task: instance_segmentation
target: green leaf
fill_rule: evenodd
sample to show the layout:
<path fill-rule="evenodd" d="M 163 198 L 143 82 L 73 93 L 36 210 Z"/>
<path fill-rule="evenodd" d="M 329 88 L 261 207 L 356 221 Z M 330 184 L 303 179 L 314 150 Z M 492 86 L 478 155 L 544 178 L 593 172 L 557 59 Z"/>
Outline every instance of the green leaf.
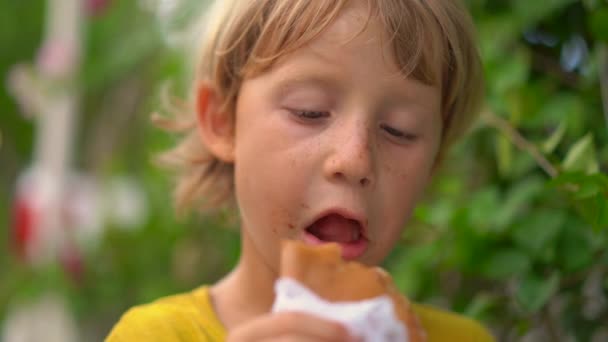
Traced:
<path fill-rule="evenodd" d="M 432 205 L 427 216 L 426 222 L 427 222 L 437 227 L 447 227 L 455 209 L 454 204 L 449 200 L 445 198 L 440 198 L 434 203 Z"/>
<path fill-rule="evenodd" d="M 579 187 L 574 195 L 574 199 L 577 200 L 581 200 L 596 196 L 602 192 L 602 188 L 597 184 L 591 183 L 583 183 L 579 185 Z"/>
<path fill-rule="evenodd" d="M 538 256 L 553 243 L 560 232 L 566 219 L 565 215 L 562 211 L 556 210 L 542 209 L 531 213 L 529 216 L 522 218 L 521 222 L 516 226 L 513 232 L 513 239 L 517 244 L 528 251 L 533 255 Z"/>
<path fill-rule="evenodd" d="M 501 175 L 507 178 L 510 173 L 512 167 L 513 159 L 513 150 L 512 145 L 507 138 L 503 135 L 497 135 L 496 148 L 498 169 Z"/>
<path fill-rule="evenodd" d="M 501 231 L 508 227 L 527 205 L 544 190 L 544 182 L 541 178 L 535 177 L 529 177 L 517 183 L 507 192 L 506 197 L 499 209 L 495 214 L 494 222 L 497 230 Z"/>
<path fill-rule="evenodd" d="M 557 128 L 546 141 L 542 143 L 541 148 L 544 153 L 549 154 L 553 152 L 557 146 L 562 140 L 565 134 L 566 130 L 566 125 L 564 121 L 562 121 Z"/>
<path fill-rule="evenodd" d="M 426 272 L 428 264 L 438 252 L 437 245 L 420 245 L 409 249 L 400 253 L 387 265 L 387 269 L 391 274 L 398 289 L 402 292 L 412 296 L 419 294 L 423 289 L 425 278 L 419 275 Z"/>
<path fill-rule="evenodd" d="M 563 8 L 572 3 L 576 2 L 576 0 L 550 0 L 538 1 L 516 0 L 511 0 L 513 9 L 519 18 L 522 25 L 527 26 L 531 23 L 538 21 L 550 15 L 554 12 Z"/>
<path fill-rule="evenodd" d="M 528 80 L 530 69 L 530 58 L 529 54 L 526 50 L 520 49 L 512 52 L 508 57 L 503 59 L 496 65 L 492 71 L 493 74 L 491 79 L 494 83 L 492 88 L 499 94 L 506 95 L 510 90 L 519 88 L 525 85 Z M 510 98 L 511 102 L 514 99 Z"/>
<path fill-rule="evenodd" d="M 498 251 L 489 256 L 489 257 L 482 265 L 482 274 L 490 278 L 497 279 L 505 279 L 525 272 L 531 267 L 531 261 L 529 256 L 524 252 L 520 250 L 512 248 L 507 248 Z"/>
<path fill-rule="evenodd" d="M 485 231 L 494 229 L 494 222 L 495 214 L 500 208 L 500 202 L 499 200 L 500 194 L 498 190 L 494 185 L 490 187 L 484 188 L 477 192 L 472 198 L 469 205 L 469 213 L 472 225 L 479 231 Z"/>
<path fill-rule="evenodd" d="M 563 226 L 563 231 L 559 238 L 558 247 L 559 252 L 557 256 L 563 269 L 567 272 L 573 272 L 589 266 L 594 261 L 593 258 L 594 250 L 590 234 L 590 230 L 585 228 L 576 218 L 571 219 Z"/>
<path fill-rule="evenodd" d="M 558 273 L 554 273 L 548 278 L 542 278 L 530 272 L 520 279 L 515 296 L 519 304 L 527 311 L 531 313 L 534 313 L 540 310 L 557 291 L 559 288 L 559 283 L 560 277 Z"/>
<path fill-rule="evenodd" d="M 565 173 L 548 183 L 552 186 L 561 187 L 569 196 L 571 204 L 580 216 L 597 231 L 608 228 L 608 207 L 608 176 L 598 173 L 588 175 L 578 172 L 576 173 Z"/>
<path fill-rule="evenodd" d="M 608 42 L 608 8 L 603 8 L 590 12 L 590 18 L 588 21 L 589 29 L 594 37 L 605 42 Z"/>
<path fill-rule="evenodd" d="M 604 192 L 608 191 L 608 176 L 600 173 L 591 174 L 587 174 L 580 172 L 566 172 L 560 174 L 548 183 L 551 186 L 560 186 L 570 193 L 575 193 L 583 189 L 591 187 L 596 187 L 600 189 Z M 577 195 L 580 197 L 586 197 L 582 195 Z"/>
<path fill-rule="evenodd" d="M 580 200 L 575 203 L 578 210 L 584 220 L 592 226 L 595 231 L 599 231 L 604 229 L 608 229 L 608 200 L 604 193 L 596 193 L 593 197 Z"/>
<path fill-rule="evenodd" d="M 582 2 L 584 5 L 587 11 L 591 11 L 596 10 L 601 3 L 601 0 L 582 0 Z"/>
<path fill-rule="evenodd" d="M 464 312 L 466 316 L 475 318 L 479 319 L 479 318 L 483 317 L 486 312 L 490 311 L 491 308 L 495 307 L 498 301 L 496 297 L 489 293 L 478 293 L 473 299 L 467 306 Z"/>
<path fill-rule="evenodd" d="M 608 229 L 608 196 L 600 194 L 599 193 L 596 197 L 598 204 L 597 226 L 596 227 L 598 230 L 603 229 Z"/>
<path fill-rule="evenodd" d="M 565 171 L 581 171 L 589 173 L 597 173 L 599 169 L 598 161 L 597 163 L 595 148 L 593 142 L 593 134 L 588 133 L 571 147 L 564 160 L 562 166 Z"/>
<path fill-rule="evenodd" d="M 582 119 L 586 116 L 585 107 L 585 99 L 578 94 L 563 91 L 555 94 L 547 94 L 542 106 L 538 112 L 523 123 L 525 127 L 537 130 L 543 130 L 547 127 L 564 126 L 565 132 L 576 137 L 582 135 L 585 131 L 584 121 Z"/>
<path fill-rule="evenodd" d="M 520 32 L 518 27 L 511 15 L 505 14 L 499 15 L 487 16 L 481 17 L 477 25 L 480 39 L 480 49 L 482 55 L 486 61 L 501 58 L 505 46 L 517 39 Z"/>

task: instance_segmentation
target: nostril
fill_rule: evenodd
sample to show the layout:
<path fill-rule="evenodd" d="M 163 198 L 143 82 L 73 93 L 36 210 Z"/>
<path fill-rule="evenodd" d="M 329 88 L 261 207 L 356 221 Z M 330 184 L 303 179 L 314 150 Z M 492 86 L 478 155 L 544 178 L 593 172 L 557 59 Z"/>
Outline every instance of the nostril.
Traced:
<path fill-rule="evenodd" d="M 369 179 L 367 178 L 362 178 L 360 181 L 361 186 L 365 187 L 366 186 L 369 184 Z"/>

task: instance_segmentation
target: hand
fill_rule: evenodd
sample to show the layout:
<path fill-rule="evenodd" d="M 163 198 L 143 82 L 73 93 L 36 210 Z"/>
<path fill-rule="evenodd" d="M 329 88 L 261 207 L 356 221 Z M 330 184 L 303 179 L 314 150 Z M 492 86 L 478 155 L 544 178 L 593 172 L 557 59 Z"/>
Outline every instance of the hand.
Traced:
<path fill-rule="evenodd" d="M 265 341 L 330 341 L 357 341 L 357 339 L 353 338 L 342 324 L 313 316 L 308 314 L 296 312 L 280 312 L 262 316 L 245 323 L 231 331 L 227 339 L 228 342 Z"/>

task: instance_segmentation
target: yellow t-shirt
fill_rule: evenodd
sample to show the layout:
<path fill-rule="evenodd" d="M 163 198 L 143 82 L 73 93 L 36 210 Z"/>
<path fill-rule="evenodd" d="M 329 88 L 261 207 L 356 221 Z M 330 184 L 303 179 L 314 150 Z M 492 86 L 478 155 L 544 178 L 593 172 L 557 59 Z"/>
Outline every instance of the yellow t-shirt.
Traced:
<path fill-rule="evenodd" d="M 126 312 L 107 337 L 106 342 L 129 341 L 203 341 L 207 342 L 224 341 L 226 336 L 226 331 L 213 309 L 210 299 L 208 287 L 204 286 L 190 292 L 162 298 L 152 303 L 135 307 Z M 413 304 L 414 309 L 427 333 L 428 342 L 454 341 L 463 342 L 494 342 L 494 338 L 478 323 L 468 318 L 436 309 L 426 305 Z"/>

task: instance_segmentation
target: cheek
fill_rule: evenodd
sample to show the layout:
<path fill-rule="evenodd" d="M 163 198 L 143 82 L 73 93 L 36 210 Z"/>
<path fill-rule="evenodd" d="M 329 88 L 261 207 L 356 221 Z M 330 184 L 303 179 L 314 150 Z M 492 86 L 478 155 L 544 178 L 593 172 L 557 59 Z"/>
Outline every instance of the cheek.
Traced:
<path fill-rule="evenodd" d="M 393 247 L 399 238 L 410 217 L 412 212 L 418 201 L 422 196 L 429 180 L 432 163 L 427 161 L 428 158 L 415 158 L 411 155 L 407 162 L 393 163 L 385 165 L 385 173 L 383 178 L 387 180 L 380 185 L 384 189 L 382 198 L 376 202 L 378 205 L 378 227 L 383 227 L 377 231 L 378 247 L 374 253 L 369 256 L 371 264 L 375 264 L 382 261 Z"/>
<path fill-rule="evenodd" d="M 414 207 L 422 197 L 430 179 L 434 158 L 433 153 L 426 153 L 426 150 L 420 148 L 420 151 L 411 151 L 412 153 L 400 159 L 390 159 L 391 161 L 386 163 L 384 167 L 385 172 L 382 178 L 386 180 L 381 184 L 384 193 L 383 200 L 378 202 L 383 204 L 382 210 L 388 214 L 386 218 L 390 220 L 387 224 L 396 229 L 401 229 L 405 223 Z"/>
<path fill-rule="evenodd" d="M 259 134 L 251 134 L 247 133 L 237 137 L 237 144 L 235 164 L 235 179 L 236 195 L 243 223 L 250 229 L 264 229 L 276 235 L 292 234 L 297 222 L 296 209 L 302 210 L 297 205 L 302 203 L 299 199 L 304 190 L 307 179 L 305 173 L 293 171 L 304 169 L 302 158 L 297 158 L 297 154 L 284 143 L 284 136 L 268 127 L 250 126 L 249 129 L 263 132 Z"/>
<path fill-rule="evenodd" d="M 273 232 L 278 232 L 280 226 L 285 225 L 288 220 L 287 214 L 288 210 L 284 206 L 284 193 L 279 191 L 282 182 L 281 175 L 271 172 L 275 167 L 264 158 L 264 154 L 243 152 L 240 159 L 237 154 L 235 166 L 235 184 L 236 196 L 242 221 L 246 227 L 254 228 L 265 226 Z M 250 156 L 256 156 L 259 158 L 253 158 Z"/>
<path fill-rule="evenodd" d="M 420 148 L 400 158 L 394 158 L 393 161 L 386 166 L 388 176 L 391 180 L 395 189 L 403 189 L 399 193 L 406 197 L 411 197 L 410 195 L 423 191 L 431 176 L 435 158 L 435 156 L 431 149 Z"/>

